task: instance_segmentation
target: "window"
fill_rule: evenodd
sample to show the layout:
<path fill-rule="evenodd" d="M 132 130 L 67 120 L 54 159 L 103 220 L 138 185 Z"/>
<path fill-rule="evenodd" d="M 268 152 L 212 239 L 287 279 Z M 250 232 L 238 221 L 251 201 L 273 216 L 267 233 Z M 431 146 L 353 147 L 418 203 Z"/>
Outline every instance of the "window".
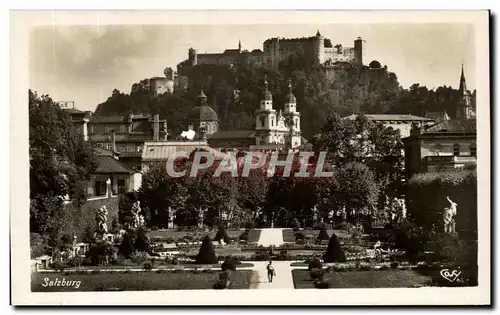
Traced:
<path fill-rule="evenodd" d="M 435 146 L 434 152 L 436 156 L 439 156 L 442 151 L 443 147 L 441 146 L 443 145 L 437 144 Z"/>
<path fill-rule="evenodd" d="M 104 129 L 104 133 L 107 134 L 111 132 L 111 128 L 106 126 Z"/>
<path fill-rule="evenodd" d="M 453 147 L 453 155 L 456 156 L 460 156 L 460 145 L 458 144 L 454 144 Z"/>
<path fill-rule="evenodd" d="M 274 117 L 272 117 L 271 120 L 271 126 L 274 127 Z"/>
<path fill-rule="evenodd" d="M 125 179 L 119 179 L 118 182 L 118 193 L 123 194 L 127 191 L 126 190 Z"/>
<path fill-rule="evenodd" d="M 265 127 L 265 116 L 261 116 L 260 118 L 260 122 L 262 127 Z"/>
<path fill-rule="evenodd" d="M 127 129 L 125 125 L 121 125 L 120 128 L 120 133 L 126 133 L 127 131 Z"/>
<path fill-rule="evenodd" d="M 95 184 L 95 195 L 98 196 L 105 196 L 107 192 L 106 185 L 106 181 L 96 181 Z"/>
<path fill-rule="evenodd" d="M 472 146 L 471 144 L 470 151 L 471 156 L 476 157 L 477 155 L 477 149 L 475 144 L 473 144 Z"/>

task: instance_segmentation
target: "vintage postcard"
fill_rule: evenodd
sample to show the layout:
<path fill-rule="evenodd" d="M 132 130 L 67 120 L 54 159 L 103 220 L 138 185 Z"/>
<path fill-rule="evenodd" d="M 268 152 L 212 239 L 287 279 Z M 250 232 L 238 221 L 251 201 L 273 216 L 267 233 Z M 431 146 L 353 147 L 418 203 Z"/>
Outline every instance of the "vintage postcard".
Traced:
<path fill-rule="evenodd" d="M 11 244 L 12 304 L 23 305 L 490 305 L 490 148 L 489 11 L 233 11 L 11 11 L 11 170 Z"/>

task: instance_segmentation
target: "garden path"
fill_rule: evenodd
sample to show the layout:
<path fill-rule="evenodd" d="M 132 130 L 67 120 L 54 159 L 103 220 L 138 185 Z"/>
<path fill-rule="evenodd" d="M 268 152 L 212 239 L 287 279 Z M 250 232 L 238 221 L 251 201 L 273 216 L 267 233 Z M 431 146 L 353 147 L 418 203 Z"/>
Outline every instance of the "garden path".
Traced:
<path fill-rule="evenodd" d="M 268 280 L 266 267 L 269 261 L 256 261 L 251 263 L 255 264 L 254 265 L 254 276 L 252 279 L 251 289 L 294 289 L 293 280 L 291 271 L 293 267 L 290 267 L 290 261 L 273 261 L 273 265 L 276 271 L 276 275 L 271 283 Z"/>
<path fill-rule="evenodd" d="M 261 231 L 259 239 L 257 243 L 259 245 L 263 245 L 261 246 L 267 247 L 272 245 L 277 246 L 284 244 L 283 237 L 283 229 L 279 228 L 268 228 L 266 229 L 261 229 Z"/>

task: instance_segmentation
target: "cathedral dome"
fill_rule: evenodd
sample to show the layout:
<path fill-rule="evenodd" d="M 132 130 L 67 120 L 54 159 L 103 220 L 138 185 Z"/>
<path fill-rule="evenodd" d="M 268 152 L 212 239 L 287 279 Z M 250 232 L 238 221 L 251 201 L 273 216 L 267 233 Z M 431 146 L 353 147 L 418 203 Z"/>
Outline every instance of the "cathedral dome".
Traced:
<path fill-rule="evenodd" d="M 201 90 L 199 95 L 198 96 L 198 102 L 197 106 L 190 111 L 188 115 L 188 119 L 191 121 L 218 121 L 218 117 L 216 112 L 209 106 L 207 102 L 207 98 L 203 91 L 204 90 Z"/>
<path fill-rule="evenodd" d="M 190 111 L 188 117 L 189 121 L 218 121 L 218 117 L 216 112 L 210 106 L 206 105 L 202 106 L 197 106 Z"/>

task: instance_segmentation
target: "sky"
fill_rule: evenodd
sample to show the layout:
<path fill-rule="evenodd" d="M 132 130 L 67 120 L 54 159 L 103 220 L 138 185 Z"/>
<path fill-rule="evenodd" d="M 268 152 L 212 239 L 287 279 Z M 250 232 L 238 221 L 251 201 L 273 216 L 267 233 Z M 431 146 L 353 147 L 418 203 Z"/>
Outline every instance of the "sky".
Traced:
<path fill-rule="evenodd" d="M 29 66 L 29 87 L 40 94 L 47 94 L 57 101 L 75 101 L 75 108 L 83 110 L 94 110 L 98 104 L 104 102 L 115 88 L 125 93 L 130 93 L 131 85 L 143 79 L 162 75 L 165 67 L 171 67 L 175 70 L 178 63 L 186 59 L 190 46 L 201 52 L 221 52 L 227 48 L 236 49 L 240 39 L 244 50 L 263 49 L 263 42 L 270 37 L 284 37 L 289 38 L 314 36 L 318 29 L 324 37 L 331 39 L 333 45 L 339 43 L 346 47 L 351 47 L 355 38 L 359 36 L 365 40 L 363 58 L 364 65 L 375 59 L 397 75 L 399 83 L 406 88 L 415 83 L 432 88 L 445 85 L 458 88 L 461 68 L 463 62 L 468 89 L 475 89 L 475 50 L 474 27 L 469 24 L 426 24 L 329 24 L 229 25 L 110 25 L 80 26 L 58 25 L 38 27 L 31 32 Z"/>

